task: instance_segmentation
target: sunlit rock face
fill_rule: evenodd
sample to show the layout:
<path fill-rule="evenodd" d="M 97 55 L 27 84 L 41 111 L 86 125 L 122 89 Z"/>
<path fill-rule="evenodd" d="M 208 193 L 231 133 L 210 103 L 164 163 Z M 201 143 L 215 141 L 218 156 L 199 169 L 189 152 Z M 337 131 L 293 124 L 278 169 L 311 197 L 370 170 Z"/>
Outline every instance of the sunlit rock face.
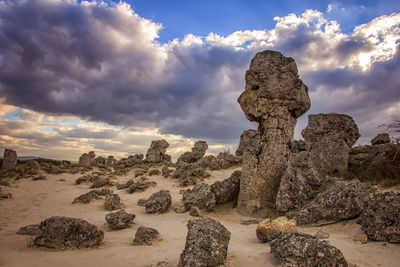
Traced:
<path fill-rule="evenodd" d="M 242 214 L 256 216 L 268 216 L 275 213 L 275 201 L 281 178 L 287 168 L 291 155 L 290 147 L 293 142 L 294 130 L 297 118 L 306 112 L 310 107 L 310 101 L 307 87 L 299 78 L 296 64 L 292 58 L 285 57 L 279 52 L 266 50 L 255 55 L 245 76 L 246 83 L 245 90 L 240 96 L 238 101 L 248 120 L 258 122 L 258 134 L 252 144 L 252 148 L 245 151 L 243 158 L 243 166 L 238 203 L 238 209 Z"/>
<path fill-rule="evenodd" d="M 162 140 L 152 141 L 150 147 L 147 152 L 146 157 L 146 161 L 156 163 L 161 162 L 171 162 L 171 158 L 170 155 L 166 154 L 166 150 L 169 146 L 169 144 L 166 140 Z"/>

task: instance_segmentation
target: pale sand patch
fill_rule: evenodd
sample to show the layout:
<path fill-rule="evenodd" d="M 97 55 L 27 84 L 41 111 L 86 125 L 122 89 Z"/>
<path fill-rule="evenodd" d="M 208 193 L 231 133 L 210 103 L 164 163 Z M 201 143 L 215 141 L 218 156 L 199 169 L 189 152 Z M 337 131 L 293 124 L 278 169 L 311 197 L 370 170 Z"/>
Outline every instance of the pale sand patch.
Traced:
<path fill-rule="evenodd" d="M 177 185 L 176 180 L 159 176 L 152 176 L 148 178 L 157 182 L 157 186 L 149 188 L 144 192 L 129 194 L 124 190 L 116 190 L 116 186 L 112 188 L 121 198 L 127 212 L 136 214 L 135 223 L 131 228 L 119 231 L 105 232 L 104 245 L 95 249 L 56 251 L 40 248 L 28 248 L 29 237 L 15 234 L 17 230 L 23 226 L 34 223 L 38 223 L 52 216 L 66 216 L 80 218 L 104 228 L 105 221 L 104 216 L 109 212 L 104 210 L 104 201 L 99 199 L 88 204 L 72 204 L 74 198 L 89 191 L 89 186 L 85 184 L 75 185 L 74 181 L 81 175 L 61 174 L 63 175 L 46 175 L 48 180 L 40 181 L 32 181 L 28 179 L 17 181 L 13 187 L 5 189 L 13 194 L 13 199 L 0 201 L 0 266 L 107 266 L 146 266 L 163 261 L 175 266 L 184 247 L 187 229 L 186 224 L 189 219 L 196 219 L 187 214 L 176 214 L 172 207 L 169 212 L 164 214 L 146 214 L 144 207 L 137 206 L 137 201 L 141 198 L 147 198 L 153 193 L 163 189 L 169 190 L 172 196 L 173 204 L 181 200 L 182 196 L 179 192 L 182 188 Z M 269 245 L 260 243 L 257 239 L 255 233 L 256 225 L 241 225 L 240 221 L 246 217 L 238 214 L 230 203 L 218 207 L 215 213 L 202 214 L 220 221 L 232 234 L 228 251 L 228 257 L 225 266 L 275 266 L 279 264 L 270 252 Z M 370 242 L 366 244 L 355 243 L 352 239 L 353 235 L 359 232 L 360 226 L 353 220 L 345 224 L 341 223 L 320 227 L 299 227 L 300 231 L 313 234 L 322 229 L 330 234 L 330 243 L 342 250 L 348 262 L 360 266 L 399 266 L 400 258 L 400 246 L 396 244 L 388 244 L 381 242 Z M 139 226 L 146 226 L 156 228 L 160 233 L 163 239 L 152 246 L 144 247 L 130 245 Z M 228 178 L 235 169 L 220 171 L 211 171 L 212 176 L 204 181 L 210 184 L 217 180 Z M 132 172 L 125 176 L 117 179 L 122 183 L 135 176 Z M 61 178 L 65 178 L 65 182 L 57 181 Z"/>

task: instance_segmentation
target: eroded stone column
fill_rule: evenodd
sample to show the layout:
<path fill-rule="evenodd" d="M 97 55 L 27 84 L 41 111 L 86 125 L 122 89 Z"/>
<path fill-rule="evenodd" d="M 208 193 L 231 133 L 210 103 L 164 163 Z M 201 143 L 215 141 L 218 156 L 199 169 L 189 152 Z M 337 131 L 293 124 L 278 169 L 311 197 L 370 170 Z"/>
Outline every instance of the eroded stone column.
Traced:
<path fill-rule="evenodd" d="M 2 169 L 7 170 L 13 170 L 16 168 L 17 162 L 17 153 L 15 150 L 9 149 L 6 148 L 4 151 L 3 163 L 2 164 Z"/>

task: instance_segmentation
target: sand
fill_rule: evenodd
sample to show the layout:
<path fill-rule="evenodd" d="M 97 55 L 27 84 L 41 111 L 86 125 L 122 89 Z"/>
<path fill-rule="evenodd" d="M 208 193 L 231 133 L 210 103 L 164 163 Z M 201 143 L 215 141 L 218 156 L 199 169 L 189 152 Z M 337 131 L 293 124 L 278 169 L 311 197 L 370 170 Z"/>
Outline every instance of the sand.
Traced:
<path fill-rule="evenodd" d="M 2 187 L 4 192 L 11 192 L 14 198 L 0 201 L 0 266 L 86 266 L 155 266 L 160 262 L 164 262 L 166 266 L 175 266 L 184 247 L 187 230 L 186 225 L 188 220 L 193 219 L 188 213 L 178 214 L 171 208 L 169 212 L 164 214 L 145 214 L 145 208 L 137 205 L 138 199 L 148 197 L 153 193 L 163 189 L 170 190 L 174 204 L 180 200 L 182 196 L 178 193 L 182 188 L 178 186 L 174 179 L 151 175 L 150 179 L 157 182 L 157 186 L 149 188 L 144 192 L 129 194 L 124 190 L 117 190 L 113 187 L 115 193 L 119 194 L 127 212 L 136 214 L 135 223 L 131 228 L 118 231 L 111 231 L 105 232 L 104 244 L 98 248 L 90 249 L 57 251 L 45 248 L 29 247 L 32 237 L 16 234 L 17 230 L 23 226 L 40 222 L 52 216 L 66 216 L 84 219 L 91 223 L 95 224 L 105 230 L 105 221 L 104 216 L 109 212 L 104 209 L 104 200 L 95 200 L 88 204 L 72 204 L 74 198 L 90 190 L 87 184 L 75 185 L 74 181 L 81 175 L 77 174 L 46 175 L 47 180 L 39 181 L 24 179 L 18 181 L 10 187 Z M 357 266 L 399 266 L 400 258 L 400 245 L 381 242 L 370 242 L 363 244 L 352 240 L 353 236 L 360 232 L 360 227 L 354 220 L 320 227 L 298 227 L 299 231 L 313 234 L 322 229 L 330 234 L 329 242 L 342 251 L 348 262 Z M 257 239 L 255 233 L 256 225 L 241 225 L 240 221 L 246 217 L 238 214 L 235 208 L 229 203 L 218 207 L 214 213 L 203 213 L 203 217 L 210 217 L 219 221 L 232 233 L 228 251 L 228 258 L 224 266 L 277 266 L 278 262 L 270 252 L 269 244 L 260 243 Z M 139 226 L 146 226 L 156 228 L 160 233 L 163 239 L 152 246 L 131 246 L 136 230 Z M 204 181 L 210 184 L 217 180 L 222 180 L 228 177 L 236 168 L 220 171 L 211 171 L 212 176 Z M 121 183 L 134 176 L 132 172 L 117 179 Z M 59 181 L 62 177 L 66 181 Z"/>

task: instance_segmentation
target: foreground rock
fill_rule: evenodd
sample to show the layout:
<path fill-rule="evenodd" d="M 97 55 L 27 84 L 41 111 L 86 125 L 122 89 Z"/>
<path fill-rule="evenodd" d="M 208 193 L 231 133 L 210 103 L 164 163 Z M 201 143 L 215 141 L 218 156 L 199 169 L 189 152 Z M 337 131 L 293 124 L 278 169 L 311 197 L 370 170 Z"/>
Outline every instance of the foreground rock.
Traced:
<path fill-rule="evenodd" d="M 171 196 L 168 190 L 162 190 L 160 191 L 155 193 L 151 195 L 149 199 L 146 201 L 145 205 L 146 213 L 152 214 L 157 213 L 163 213 L 168 211 L 170 206 L 171 206 Z"/>
<path fill-rule="evenodd" d="M 223 264 L 227 256 L 227 252 L 231 234 L 222 224 L 215 220 L 208 218 L 206 219 L 190 220 L 187 225 L 188 229 L 188 234 L 187 232 L 185 247 L 181 254 L 178 266 L 215 266 Z"/>
<path fill-rule="evenodd" d="M 364 232 L 368 237 L 369 240 L 390 242 L 395 243 L 400 243 L 400 192 L 392 192 L 377 193 L 370 197 L 364 210 L 358 221 L 361 225 Z"/>
<path fill-rule="evenodd" d="M 133 182 L 129 187 L 127 191 L 127 192 L 131 194 L 135 192 L 140 192 L 144 191 L 148 188 L 152 186 L 155 186 L 157 183 L 153 181 L 146 180 L 144 181 Z"/>
<path fill-rule="evenodd" d="M 285 233 L 270 243 L 271 251 L 276 258 L 280 261 L 281 266 L 342 266 L 344 267 L 348 265 L 341 251 L 331 245 L 326 241 L 321 241 L 312 235 L 300 233 L 295 233 Z"/>
<path fill-rule="evenodd" d="M 40 224 L 32 224 L 20 228 L 16 233 L 22 235 L 31 235 L 35 236 L 40 234 Z"/>
<path fill-rule="evenodd" d="M 40 234 L 33 240 L 33 244 L 50 248 L 60 249 L 75 248 L 88 248 L 100 245 L 104 237 L 104 232 L 94 225 L 89 223 L 85 220 L 73 218 L 54 216 L 40 223 L 39 230 L 40 228 Z"/>
<path fill-rule="evenodd" d="M 133 221 L 136 216 L 136 215 L 127 213 L 123 210 L 119 210 L 119 211 L 112 213 L 106 214 L 105 218 L 108 226 L 110 230 L 119 230 L 123 229 L 128 228 L 133 224 Z"/>
<path fill-rule="evenodd" d="M 290 157 L 296 119 L 306 112 L 310 107 L 310 100 L 308 94 L 308 89 L 299 78 L 296 64 L 292 58 L 284 57 L 281 53 L 274 51 L 263 51 L 255 55 L 245 76 L 246 84 L 245 90 L 238 99 L 240 105 L 248 120 L 258 122 L 258 134 L 253 137 L 260 141 L 252 141 L 253 147 L 244 153 L 242 173 L 238 203 L 238 211 L 246 215 L 266 217 L 275 213 L 275 201 L 282 176 L 287 168 Z"/>
<path fill-rule="evenodd" d="M 86 193 L 81 195 L 78 197 L 74 199 L 73 204 L 78 203 L 88 204 L 91 200 L 96 199 L 101 199 L 103 196 L 112 195 L 112 190 L 108 189 L 100 189 L 96 190 L 92 190 Z"/>
<path fill-rule="evenodd" d="M 256 235 L 259 240 L 263 242 L 268 242 L 273 240 L 280 236 L 282 233 L 291 232 L 295 232 L 296 230 L 296 221 L 294 220 L 289 220 L 288 218 L 284 217 L 279 217 L 274 220 L 268 219 L 258 224 L 256 231 Z"/>
<path fill-rule="evenodd" d="M 135 235 L 135 239 L 133 241 L 133 245 L 138 246 L 147 246 L 152 245 L 153 241 L 156 240 L 161 240 L 160 234 L 159 233 L 156 229 L 148 227 L 143 227 L 143 226 L 138 228 Z"/>
<path fill-rule="evenodd" d="M 120 197 L 117 195 L 119 194 L 113 194 L 111 195 L 107 195 L 105 199 L 105 203 L 104 204 L 105 210 L 111 211 L 121 209 L 122 207 L 122 203 L 121 205 Z"/>
<path fill-rule="evenodd" d="M 186 211 L 190 210 L 192 206 L 195 206 L 202 210 L 208 211 L 212 211 L 216 205 L 215 196 L 212 192 L 210 186 L 204 183 L 202 184 L 195 185 L 193 189 L 188 189 L 184 192 L 182 200 L 183 204 L 184 202 L 185 209 Z"/>
<path fill-rule="evenodd" d="M 211 192 L 213 192 L 215 196 L 216 204 L 222 204 L 227 203 L 231 201 L 237 201 L 238 196 L 240 187 L 240 182 L 241 172 L 242 171 L 238 170 L 234 172 L 233 172 L 230 178 L 226 179 L 222 181 L 218 181 L 211 185 Z"/>
<path fill-rule="evenodd" d="M 155 141 L 152 141 L 150 147 L 147 152 L 146 157 L 146 161 L 155 163 L 162 162 L 168 162 L 172 161 L 170 156 L 166 154 L 166 149 L 167 149 L 169 145 L 167 141 L 163 140 L 159 140 Z"/>
<path fill-rule="evenodd" d="M 4 153 L 2 165 L 2 169 L 5 170 L 13 170 L 16 168 L 17 162 L 17 152 L 14 150 L 5 148 Z"/>

